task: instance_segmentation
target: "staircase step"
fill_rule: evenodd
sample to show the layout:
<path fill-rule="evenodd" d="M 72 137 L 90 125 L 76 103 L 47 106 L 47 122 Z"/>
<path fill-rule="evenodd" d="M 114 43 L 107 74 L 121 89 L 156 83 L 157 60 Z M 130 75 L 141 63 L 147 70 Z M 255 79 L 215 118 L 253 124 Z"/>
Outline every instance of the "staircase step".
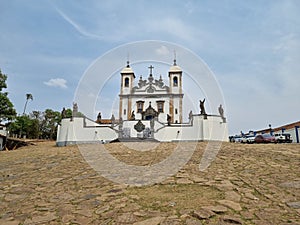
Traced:
<path fill-rule="evenodd" d="M 112 141 L 111 142 L 111 143 L 116 142 L 159 142 L 159 141 L 153 138 L 141 138 L 134 137 L 130 138 L 119 138 Z"/>

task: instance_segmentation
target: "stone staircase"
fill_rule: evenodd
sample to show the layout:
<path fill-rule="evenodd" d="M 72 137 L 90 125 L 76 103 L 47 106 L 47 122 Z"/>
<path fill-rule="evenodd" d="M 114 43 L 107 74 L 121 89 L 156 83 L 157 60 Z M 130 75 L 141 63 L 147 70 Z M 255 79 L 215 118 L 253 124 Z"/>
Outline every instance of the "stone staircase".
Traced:
<path fill-rule="evenodd" d="M 133 137 L 129 138 L 118 138 L 112 141 L 111 142 L 111 143 L 116 142 L 159 142 L 159 141 L 153 138 L 142 138 Z"/>

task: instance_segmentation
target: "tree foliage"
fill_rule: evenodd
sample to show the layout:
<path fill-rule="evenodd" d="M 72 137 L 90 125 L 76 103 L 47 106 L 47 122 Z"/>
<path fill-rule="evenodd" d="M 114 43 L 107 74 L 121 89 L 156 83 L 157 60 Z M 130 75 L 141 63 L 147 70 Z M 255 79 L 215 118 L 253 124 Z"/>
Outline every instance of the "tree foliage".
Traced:
<path fill-rule="evenodd" d="M 36 129 L 36 123 L 35 121 L 30 119 L 28 115 L 24 115 L 20 116 L 17 116 L 14 122 L 11 123 L 9 127 L 11 133 L 15 134 L 20 137 L 27 136 L 31 138 L 36 138 L 36 134 L 34 130 Z"/>
<path fill-rule="evenodd" d="M 44 113 L 44 118 L 42 121 L 41 126 L 42 138 L 56 139 L 57 127 L 58 125 L 61 120 L 61 113 L 50 109 L 46 109 Z"/>
<path fill-rule="evenodd" d="M 7 81 L 7 76 L 1 72 L 1 69 L 0 71 L 0 122 L 5 121 L 7 121 L 11 120 L 15 117 L 16 113 L 16 112 L 12 103 L 9 99 L 8 97 L 8 93 L 3 91 L 3 89 L 7 88 L 6 79 Z"/>
<path fill-rule="evenodd" d="M 66 118 L 71 118 L 72 116 L 72 110 L 70 109 L 66 109 Z"/>
<path fill-rule="evenodd" d="M 43 112 L 39 111 L 33 111 L 28 115 L 17 116 L 15 120 L 10 124 L 9 129 L 12 136 L 22 137 L 25 136 L 31 139 L 49 139 L 53 140 L 56 139 L 57 133 L 57 128 L 61 120 L 61 113 L 57 111 L 53 111 L 52 109 L 47 109 Z M 69 118 L 72 116 L 72 109 L 66 109 L 66 117 Z"/>

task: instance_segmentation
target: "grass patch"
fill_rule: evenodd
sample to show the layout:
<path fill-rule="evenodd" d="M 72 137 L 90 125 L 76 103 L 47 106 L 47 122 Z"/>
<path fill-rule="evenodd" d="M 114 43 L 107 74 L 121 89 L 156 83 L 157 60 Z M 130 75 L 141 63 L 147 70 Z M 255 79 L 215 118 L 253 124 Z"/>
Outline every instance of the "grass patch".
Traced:
<path fill-rule="evenodd" d="M 134 165 L 141 166 L 152 165 L 158 163 L 162 161 L 172 154 L 173 151 L 176 147 L 176 143 L 146 143 L 140 142 L 142 143 L 113 143 L 105 145 L 106 149 L 117 159 L 129 165 Z"/>
<path fill-rule="evenodd" d="M 212 187 L 204 186 L 197 184 L 186 184 L 172 185 L 156 185 L 148 187 L 135 188 L 131 188 L 127 189 L 127 194 L 132 195 L 136 195 L 140 197 L 134 201 L 146 209 L 150 209 L 164 211 L 169 211 L 170 209 L 181 210 L 195 210 L 199 209 L 204 206 L 215 204 L 215 201 L 219 200 L 224 198 L 223 193 L 217 189 Z"/>

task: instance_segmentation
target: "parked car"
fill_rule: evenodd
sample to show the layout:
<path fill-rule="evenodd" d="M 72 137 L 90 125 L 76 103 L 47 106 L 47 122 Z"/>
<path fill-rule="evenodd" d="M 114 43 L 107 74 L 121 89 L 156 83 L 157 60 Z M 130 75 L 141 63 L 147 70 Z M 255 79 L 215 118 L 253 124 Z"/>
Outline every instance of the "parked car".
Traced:
<path fill-rule="evenodd" d="M 255 141 L 255 136 L 247 136 L 247 143 L 250 144 L 254 143 Z"/>
<path fill-rule="evenodd" d="M 278 143 L 292 143 L 291 135 L 287 133 L 282 133 L 284 134 L 275 134 L 275 138 Z"/>
<path fill-rule="evenodd" d="M 240 138 L 240 143 L 247 143 L 247 138 L 248 137 L 244 136 Z"/>
<path fill-rule="evenodd" d="M 238 136 L 233 136 L 235 137 L 231 137 L 231 142 L 240 143 L 246 143 L 247 141 L 246 137 Z"/>
<path fill-rule="evenodd" d="M 274 136 L 273 136 L 269 134 L 260 134 L 256 136 L 254 140 L 255 143 L 277 143 L 277 142 Z"/>

